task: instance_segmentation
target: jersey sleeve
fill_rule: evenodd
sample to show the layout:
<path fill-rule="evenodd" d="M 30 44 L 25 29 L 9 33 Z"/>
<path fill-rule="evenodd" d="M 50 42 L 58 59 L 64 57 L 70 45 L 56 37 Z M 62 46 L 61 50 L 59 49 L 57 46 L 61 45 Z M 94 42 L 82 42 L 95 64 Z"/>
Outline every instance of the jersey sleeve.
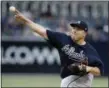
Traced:
<path fill-rule="evenodd" d="M 89 45 L 87 49 L 88 63 L 88 65 L 94 67 L 98 67 L 100 70 L 101 75 L 105 74 L 104 73 L 104 65 L 97 51 L 90 45 Z"/>
<path fill-rule="evenodd" d="M 96 60 L 92 63 L 96 64 L 94 65 L 100 69 L 101 76 L 102 75 L 104 74 L 104 66 L 101 60 L 98 58 L 99 59 L 94 59 Z"/>
<path fill-rule="evenodd" d="M 105 74 L 104 73 L 104 65 L 100 58 L 100 57 L 95 56 L 90 58 L 92 59 L 91 66 L 98 67 L 100 70 L 101 75 Z"/>
<path fill-rule="evenodd" d="M 100 69 L 101 76 L 102 75 L 104 74 L 104 63 L 103 65 L 102 61 L 99 61 L 96 66 Z"/>
<path fill-rule="evenodd" d="M 47 38 L 48 36 L 47 42 L 53 46 L 57 48 L 59 47 L 61 43 L 61 39 L 63 34 L 59 32 L 56 32 L 48 30 L 46 31 L 47 33 Z"/>

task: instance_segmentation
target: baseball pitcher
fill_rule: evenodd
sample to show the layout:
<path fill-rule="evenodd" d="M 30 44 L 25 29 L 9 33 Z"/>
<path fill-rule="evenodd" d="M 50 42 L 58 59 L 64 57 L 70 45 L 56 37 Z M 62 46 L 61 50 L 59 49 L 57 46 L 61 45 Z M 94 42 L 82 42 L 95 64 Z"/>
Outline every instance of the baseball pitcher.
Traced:
<path fill-rule="evenodd" d="M 61 63 L 61 67 L 60 75 L 62 79 L 61 83 L 61 87 L 91 87 L 92 81 L 94 76 L 99 76 L 103 74 L 103 64 L 97 52 L 92 45 L 87 42 L 85 38 L 87 37 L 88 31 L 88 27 L 86 23 L 82 21 L 72 22 L 69 25 L 70 30 L 68 34 L 57 32 L 52 31 L 48 30 L 42 26 L 36 23 L 35 23 L 27 18 L 21 13 L 16 9 L 15 8 L 15 12 L 14 10 L 16 20 L 17 20 L 28 26 L 36 33 L 37 33 L 45 39 L 53 46 L 58 50 L 60 58 Z"/>

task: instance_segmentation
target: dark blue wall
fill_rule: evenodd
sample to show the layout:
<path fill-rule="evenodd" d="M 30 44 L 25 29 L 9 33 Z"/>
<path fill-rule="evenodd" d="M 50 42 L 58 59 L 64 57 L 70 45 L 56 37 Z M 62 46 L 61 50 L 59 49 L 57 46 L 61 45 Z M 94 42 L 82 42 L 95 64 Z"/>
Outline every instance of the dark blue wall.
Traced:
<path fill-rule="evenodd" d="M 42 73 L 40 72 L 49 73 L 59 73 L 60 71 L 59 63 L 58 65 L 54 60 L 53 64 L 49 65 L 47 61 L 46 61 L 41 65 L 37 63 L 37 60 L 35 61 L 31 64 L 26 63 L 28 64 L 11 63 L 3 63 L 2 64 L 2 72 L 5 73 L 11 72 L 12 73 L 20 73 L 18 72 L 23 73 L 21 72 L 26 73 Z M 2 49 L 3 49 L 2 53 L 3 53 L 2 55 L 3 57 L 7 54 L 5 53 L 9 51 L 6 50 L 10 48 L 8 47 L 14 46 L 18 48 L 19 50 L 19 47 L 24 46 L 28 48 L 31 54 L 33 48 L 34 50 L 34 47 L 37 47 L 38 50 L 41 51 L 42 55 L 43 54 L 42 52 L 43 48 L 45 48 L 46 47 L 49 51 L 50 55 L 51 53 L 50 51 L 55 48 L 53 48 L 53 47 L 49 45 L 45 42 L 26 42 L 18 41 L 20 42 L 15 41 L 17 42 L 13 41 L 2 41 Z M 90 42 L 95 48 L 98 52 L 98 53 L 100 56 L 104 64 L 105 69 L 104 70 L 104 75 L 108 75 L 109 71 L 108 69 L 109 67 L 109 51 L 108 44 L 106 41 L 105 43 L 101 42 L 96 42 L 96 43 L 91 41 Z M 7 59 L 6 58 L 2 58 L 2 61 L 3 62 L 3 59 Z M 45 58 L 47 59 L 47 57 L 42 57 Z M 13 55 L 14 57 L 14 54 Z"/>

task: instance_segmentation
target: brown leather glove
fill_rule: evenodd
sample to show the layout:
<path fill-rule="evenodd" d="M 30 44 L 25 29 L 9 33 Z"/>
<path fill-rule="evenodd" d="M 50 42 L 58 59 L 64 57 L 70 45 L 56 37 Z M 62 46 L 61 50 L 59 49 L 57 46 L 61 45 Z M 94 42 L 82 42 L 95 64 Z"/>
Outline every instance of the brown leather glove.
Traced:
<path fill-rule="evenodd" d="M 78 73 L 76 74 L 81 76 L 87 74 L 86 67 L 86 65 L 79 63 L 74 63 L 70 65 L 69 64 L 68 69 L 73 73 Z"/>

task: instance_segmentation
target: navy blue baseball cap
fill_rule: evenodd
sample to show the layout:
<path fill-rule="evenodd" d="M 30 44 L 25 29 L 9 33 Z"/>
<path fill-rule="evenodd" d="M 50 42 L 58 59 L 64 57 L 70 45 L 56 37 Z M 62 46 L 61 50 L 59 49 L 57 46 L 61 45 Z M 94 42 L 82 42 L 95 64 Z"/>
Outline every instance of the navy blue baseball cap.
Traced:
<path fill-rule="evenodd" d="M 86 32 L 88 31 L 88 27 L 86 23 L 83 21 L 79 21 L 75 22 L 71 22 L 70 25 L 70 26 L 74 27 L 78 27 L 82 29 Z"/>

